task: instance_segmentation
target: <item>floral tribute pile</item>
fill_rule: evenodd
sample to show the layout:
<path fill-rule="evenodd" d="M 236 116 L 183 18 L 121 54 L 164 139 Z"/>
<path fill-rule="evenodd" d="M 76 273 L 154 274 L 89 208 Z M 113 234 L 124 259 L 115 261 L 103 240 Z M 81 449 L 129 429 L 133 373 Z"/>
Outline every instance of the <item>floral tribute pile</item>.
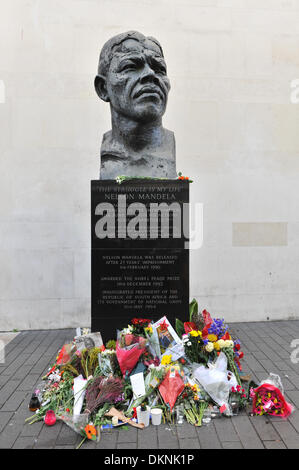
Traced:
<path fill-rule="evenodd" d="M 33 393 L 28 409 L 36 413 L 27 419 L 29 424 L 42 419 L 48 426 L 60 419 L 83 437 L 79 446 L 87 439 L 100 440 L 101 431 L 108 428 L 133 426 L 141 429 L 148 425 L 151 414 L 152 424 L 159 425 L 161 421 L 171 424 L 181 424 L 184 419 L 196 426 L 207 424 L 213 417 L 232 416 L 247 405 L 249 401 L 253 401 L 253 412 L 260 415 L 268 411 L 283 416 L 290 410 L 279 391 L 262 386 L 255 389 L 246 377 L 243 381 L 241 361 L 243 355 L 239 341 L 233 337 L 223 319 L 214 318 L 205 310 L 199 314 L 197 300 L 190 303 L 189 321 L 183 322 L 177 319 L 174 329 L 165 316 L 155 323 L 148 319 L 133 318 L 128 327 L 117 332 L 117 337 L 103 345 L 100 333 L 91 334 L 83 329 L 70 344 L 65 344 L 59 352 L 55 362 Z"/>

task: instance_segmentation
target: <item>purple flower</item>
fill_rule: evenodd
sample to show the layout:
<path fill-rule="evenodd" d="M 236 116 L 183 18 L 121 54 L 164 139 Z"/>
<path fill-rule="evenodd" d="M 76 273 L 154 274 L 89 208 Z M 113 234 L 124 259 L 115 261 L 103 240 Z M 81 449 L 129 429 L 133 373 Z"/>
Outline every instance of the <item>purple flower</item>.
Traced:
<path fill-rule="evenodd" d="M 209 334 L 214 334 L 219 337 L 223 336 L 228 329 L 227 325 L 224 324 L 224 319 L 220 319 L 216 318 L 217 319 L 213 319 L 213 322 L 208 331 Z"/>

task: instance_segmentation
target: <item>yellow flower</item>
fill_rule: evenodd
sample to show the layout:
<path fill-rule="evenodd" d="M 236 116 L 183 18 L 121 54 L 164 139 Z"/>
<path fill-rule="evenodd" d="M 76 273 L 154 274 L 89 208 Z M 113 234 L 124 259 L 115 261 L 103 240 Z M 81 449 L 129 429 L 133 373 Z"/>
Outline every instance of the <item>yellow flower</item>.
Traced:
<path fill-rule="evenodd" d="M 198 336 L 202 336 L 202 333 L 199 329 L 198 332 L 197 330 Z"/>
<path fill-rule="evenodd" d="M 153 333 L 153 328 L 151 327 L 147 327 L 146 326 L 145 331 L 151 334 Z"/>
<path fill-rule="evenodd" d="M 210 342 L 214 342 L 217 341 L 218 338 L 217 337 L 215 334 L 210 334 L 208 335 L 208 339 Z"/>
<path fill-rule="evenodd" d="M 161 364 L 162 365 L 166 365 L 171 363 L 172 355 L 165 355 L 162 357 Z"/>
<path fill-rule="evenodd" d="M 218 341 L 214 342 L 214 348 L 217 352 L 218 351 L 220 350 L 220 346 Z"/>
<path fill-rule="evenodd" d="M 190 335 L 194 337 L 195 337 L 199 336 L 198 331 L 194 330 L 192 330 L 191 332 L 190 330 Z"/>

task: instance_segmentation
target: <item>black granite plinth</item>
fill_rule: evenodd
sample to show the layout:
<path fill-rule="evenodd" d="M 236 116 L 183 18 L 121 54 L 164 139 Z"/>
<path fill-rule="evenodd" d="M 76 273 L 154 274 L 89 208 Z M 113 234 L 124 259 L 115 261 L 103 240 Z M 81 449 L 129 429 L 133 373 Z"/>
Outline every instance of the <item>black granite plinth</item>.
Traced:
<path fill-rule="evenodd" d="M 188 234 L 184 228 L 189 224 L 189 185 L 187 181 L 173 180 L 129 180 L 119 184 L 114 181 L 96 180 L 91 182 L 91 235 L 92 319 L 92 331 L 100 331 L 105 341 L 116 336 L 116 330 L 125 327 L 133 317 L 149 318 L 155 321 L 166 315 L 174 327 L 175 317 L 185 319 L 188 311 L 189 297 L 189 261 Z"/>

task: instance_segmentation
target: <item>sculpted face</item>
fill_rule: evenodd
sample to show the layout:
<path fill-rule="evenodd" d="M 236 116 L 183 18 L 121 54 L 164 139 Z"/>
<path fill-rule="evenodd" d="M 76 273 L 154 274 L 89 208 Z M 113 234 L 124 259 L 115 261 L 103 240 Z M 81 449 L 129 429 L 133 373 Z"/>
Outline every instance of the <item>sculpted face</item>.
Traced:
<path fill-rule="evenodd" d="M 111 107 L 121 115 L 129 117 L 134 120 L 138 121 L 147 122 L 156 120 L 162 117 L 166 109 L 167 98 L 170 87 L 170 83 L 167 74 L 166 65 L 159 48 L 154 42 L 147 40 L 144 44 L 132 39 L 127 39 L 118 46 L 112 58 L 106 78 L 107 101 L 110 101 Z"/>

